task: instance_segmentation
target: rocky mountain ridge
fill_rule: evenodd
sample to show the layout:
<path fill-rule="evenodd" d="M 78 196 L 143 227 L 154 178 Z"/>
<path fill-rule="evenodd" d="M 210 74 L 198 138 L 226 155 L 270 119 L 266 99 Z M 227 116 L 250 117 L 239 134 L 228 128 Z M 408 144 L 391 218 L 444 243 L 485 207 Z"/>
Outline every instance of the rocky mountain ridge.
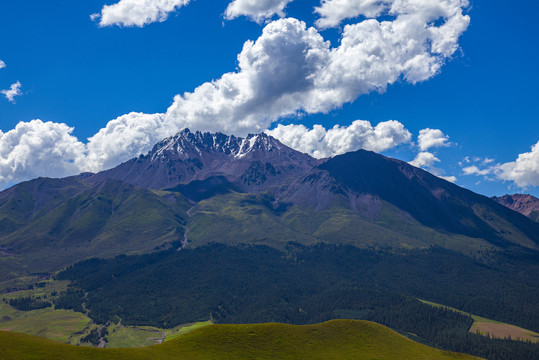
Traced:
<path fill-rule="evenodd" d="M 510 195 L 506 194 L 506 195 L 499 197 L 494 196 L 492 199 L 497 202 L 534 220 L 539 222 L 539 199 L 531 195 L 527 194 L 516 194 Z"/>
<path fill-rule="evenodd" d="M 291 182 L 301 174 L 316 166 L 321 161 L 287 147 L 274 138 L 263 133 L 243 138 L 216 133 L 216 134 L 195 132 L 186 129 L 173 136 L 160 142 L 147 154 L 131 160 L 113 169 L 105 171 L 88 178 L 88 181 L 93 182 L 108 178 L 125 181 L 137 186 L 153 189 L 163 189 L 175 187 L 179 184 L 187 184 L 193 181 L 203 181 L 209 178 L 225 179 L 228 183 L 234 183 L 246 192 L 260 192 L 269 191 L 274 187 Z"/>

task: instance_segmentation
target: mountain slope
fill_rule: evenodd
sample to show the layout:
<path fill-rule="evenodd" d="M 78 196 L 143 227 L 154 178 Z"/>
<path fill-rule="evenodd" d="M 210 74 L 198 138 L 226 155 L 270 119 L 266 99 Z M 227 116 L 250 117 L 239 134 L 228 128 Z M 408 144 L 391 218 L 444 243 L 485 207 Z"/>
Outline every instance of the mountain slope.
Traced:
<path fill-rule="evenodd" d="M 4 191 L 0 192 L 0 236 L 10 233 L 18 229 L 34 219 L 44 214 L 58 206 L 68 199 L 86 188 L 87 184 L 83 180 L 78 177 L 70 177 L 63 179 L 57 179 L 41 178 L 34 180 L 21 183 L 10 188 Z"/>
<path fill-rule="evenodd" d="M 108 257 L 123 254 L 151 252 L 155 249 L 172 242 L 182 242 L 186 215 L 185 211 L 189 204 L 180 194 L 163 192 L 159 193 L 114 180 L 107 179 L 95 184 L 82 183 L 72 179 L 67 183 L 78 185 L 69 187 L 72 191 L 59 192 L 63 194 L 68 193 L 73 196 L 64 199 L 54 193 L 51 201 L 44 201 L 43 211 L 36 211 L 14 231 L 0 238 L 0 248 L 9 249 L 10 256 L 27 265 L 29 273 L 58 271 L 68 264 L 93 256 Z M 51 181 L 38 179 L 24 186 L 41 189 Z M 37 204 L 44 197 L 38 197 L 28 201 L 23 211 L 30 212 L 31 205 Z"/>
<path fill-rule="evenodd" d="M 332 158 L 317 168 L 326 172 L 343 188 L 359 194 L 369 194 L 392 204 L 412 217 L 422 224 L 439 231 L 484 239 L 501 248 L 515 245 L 539 249 L 539 226 L 525 217 L 500 205 L 488 198 L 474 193 L 399 160 L 391 159 L 368 151 L 361 150 Z"/>
<path fill-rule="evenodd" d="M 212 325 L 196 330 L 163 344 L 145 348 L 133 349 L 97 349 L 72 346 L 26 335 L 0 332 L 0 355 L 4 360 L 47 359 L 55 358 L 76 359 L 134 359 L 189 359 L 193 360 L 216 359 L 319 359 L 351 359 L 358 360 L 375 358 L 380 360 L 463 359 L 480 359 L 472 356 L 435 349 L 412 341 L 381 325 L 364 321 L 340 320 L 316 325 L 298 326 L 279 324 L 239 325 Z"/>

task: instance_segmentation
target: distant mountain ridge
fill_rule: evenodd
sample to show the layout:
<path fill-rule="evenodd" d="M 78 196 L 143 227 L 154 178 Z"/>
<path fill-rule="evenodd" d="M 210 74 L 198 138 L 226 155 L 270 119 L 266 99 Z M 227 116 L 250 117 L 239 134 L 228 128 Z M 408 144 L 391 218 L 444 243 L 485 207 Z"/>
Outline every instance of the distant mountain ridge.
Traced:
<path fill-rule="evenodd" d="M 97 174 L 83 174 L 63 179 L 37 179 L 19 184 L 0 193 L 0 251 L 0 266 L 6 269 L 5 276 L 11 277 L 22 272 L 50 272 L 91 256 L 110 257 L 122 254 L 148 253 L 171 245 L 195 247 L 214 242 L 230 244 L 262 244 L 282 249 L 290 241 L 310 245 L 322 242 L 366 247 L 406 249 L 439 246 L 467 254 L 478 254 L 493 250 L 521 249 L 535 251 L 539 250 L 539 224 L 520 214 L 488 198 L 457 186 L 405 162 L 362 150 L 322 160 L 318 160 L 290 148 L 264 133 L 243 138 L 221 134 L 193 132 L 186 129 L 156 144 L 149 153 Z"/>
<path fill-rule="evenodd" d="M 531 195 L 527 194 L 517 194 L 509 195 L 507 194 L 501 197 L 492 197 L 493 200 L 511 209 L 531 218 L 532 220 L 539 221 L 539 199 Z"/>

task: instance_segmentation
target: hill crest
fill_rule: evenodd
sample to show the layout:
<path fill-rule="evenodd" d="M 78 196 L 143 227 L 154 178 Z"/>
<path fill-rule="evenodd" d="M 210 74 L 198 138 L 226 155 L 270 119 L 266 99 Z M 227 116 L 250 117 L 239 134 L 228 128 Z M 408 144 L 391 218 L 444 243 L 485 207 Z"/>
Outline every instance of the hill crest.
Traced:
<path fill-rule="evenodd" d="M 460 359 L 470 360 L 479 358 L 468 355 L 435 349 L 415 342 L 381 325 L 367 321 L 353 320 L 335 320 L 315 325 L 256 324 L 244 325 L 210 325 L 190 332 L 177 338 L 161 344 L 139 349 L 95 349 L 63 344 L 27 335 L 0 332 L 0 346 L 4 360 L 23 360 L 28 359 L 43 360 L 53 358 L 95 359 L 97 355 L 101 359 L 170 359 L 227 359 L 231 360 L 251 358 L 264 359 L 349 359 L 359 360 L 376 358 L 382 360 Z"/>

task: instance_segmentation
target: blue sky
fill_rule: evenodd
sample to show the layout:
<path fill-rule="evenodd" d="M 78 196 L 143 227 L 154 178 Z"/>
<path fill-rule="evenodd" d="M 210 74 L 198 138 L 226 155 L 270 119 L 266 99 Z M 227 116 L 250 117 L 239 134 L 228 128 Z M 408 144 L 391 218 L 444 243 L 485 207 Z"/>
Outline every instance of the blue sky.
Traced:
<path fill-rule="evenodd" d="M 254 8 L 248 0 L 207 1 L 203 0 L 139 0 L 145 7 L 133 9 L 133 0 L 83 1 L 34 1 L 6 1 L 0 4 L 0 89 L 4 90 L 0 103 L 0 188 L 38 176 L 60 176 L 108 168 L 148 150 L 154 142 L 186 126 L 194 130 L 219 131 L 239 135 L 271 129 L 270 133 L 289 145 L 319 157 L 365 148 L 408 161 L 484 195 L 527 192 L 539 197 L 539 144 L 539 115 L 538 95 L 539 25 L 535 19 L 539 6 L 535 1 L 520 2 L 465 0 L 381 0 L 376 8 L 367 8 L 368 0 L 327 1 L 289 0 L 259 1 Z M 447 7 L 432 16 L 431 4 Z M 151 18 L 158 9 L 161 19 Z M 337 8 L 347 4 L 348 11 Z M 249 39 L 253 45 L 243 47 Z M 356 16 L 343 18 L 342 13 Z"/>

